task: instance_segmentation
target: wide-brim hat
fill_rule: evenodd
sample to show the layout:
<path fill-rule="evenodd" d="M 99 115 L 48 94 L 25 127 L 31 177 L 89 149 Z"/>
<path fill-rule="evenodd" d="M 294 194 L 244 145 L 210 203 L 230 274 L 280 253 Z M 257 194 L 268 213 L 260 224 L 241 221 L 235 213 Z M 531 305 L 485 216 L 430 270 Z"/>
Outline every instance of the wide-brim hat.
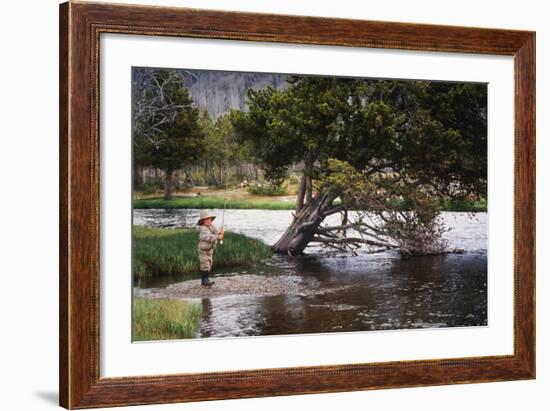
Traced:
<path fill-rule="evenodd" d="M 200 214 L 199 220 L 198 220 L 197 224 L 200 225 L 201 225 L 203 220 L 206 219 L 210 218 L 214 220 L 216 217 L 211 211 L 207 210 L 202 210 Z"/>

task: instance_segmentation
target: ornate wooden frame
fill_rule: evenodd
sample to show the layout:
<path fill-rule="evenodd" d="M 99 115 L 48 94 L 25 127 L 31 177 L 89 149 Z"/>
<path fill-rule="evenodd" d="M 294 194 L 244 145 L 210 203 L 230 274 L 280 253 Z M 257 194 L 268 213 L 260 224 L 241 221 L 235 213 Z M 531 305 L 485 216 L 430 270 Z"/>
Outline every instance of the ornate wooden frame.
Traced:
<path fill-rule="evenodd" d="M 60 405 L 69 408 L 82 408 L 313 393 L 527 379 L 535 378 L 535 32 L 290 16 L 212 11 L 191 9 L 70 2 L 60 6 Z M 112 33 L 280 42 L 448 52 L 482 53 L 513 56 L 515 64 L 515 164 L 514 347 L 514 355 L 467 358 L 256 370 L 171 375 L 148 377 L 100 378 L 99 367 L 99 106 L 99 59 L 100 33 Z"/>

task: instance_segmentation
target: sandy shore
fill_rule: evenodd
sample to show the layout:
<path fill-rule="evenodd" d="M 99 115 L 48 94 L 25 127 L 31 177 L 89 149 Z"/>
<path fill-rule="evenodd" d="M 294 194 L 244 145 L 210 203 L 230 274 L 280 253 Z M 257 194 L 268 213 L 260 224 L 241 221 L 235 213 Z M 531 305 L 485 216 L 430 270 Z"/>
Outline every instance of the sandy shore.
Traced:
<path fill-rule="evenodd" d="M 260 297 L 282 295 L 319 295 L 339 291 L 351 287 L 351 285 L 319 288 L 315 279 L 306 279 L 296 276 L 283 276 L 279 275 L 270 277 L 257 275 L 237 275 L 211 278 L 216 283 L 210 288 L 200 286 L 200 280 L 191 280 L 173 284 L 166 288 L 158 289 L 135 289 L 135 295 L 140 297 L 181 299 L 185 300 L 207 298 L 217 298 L 236 295 L 243 296 Z"/>

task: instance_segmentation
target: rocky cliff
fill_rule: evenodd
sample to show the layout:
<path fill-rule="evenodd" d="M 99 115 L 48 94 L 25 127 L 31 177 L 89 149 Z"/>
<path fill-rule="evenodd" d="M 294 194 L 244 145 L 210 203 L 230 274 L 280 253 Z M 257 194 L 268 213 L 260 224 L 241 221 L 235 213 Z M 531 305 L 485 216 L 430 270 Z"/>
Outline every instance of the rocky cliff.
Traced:
<path fill-rule="evenodd" d="M 202 109 L 207 109 L 212 117 L 216 118 L 232 109 L 237 109 L 242 110 L 246 109 L 246 93 L 249 87 L 256 90 L 271 86 L 278 89 L 283 89 L 287 87 L 286 75 L 278 74 L 235 72 L 196 70 L 178 70 L 182 77 L 195 103 Z"/>

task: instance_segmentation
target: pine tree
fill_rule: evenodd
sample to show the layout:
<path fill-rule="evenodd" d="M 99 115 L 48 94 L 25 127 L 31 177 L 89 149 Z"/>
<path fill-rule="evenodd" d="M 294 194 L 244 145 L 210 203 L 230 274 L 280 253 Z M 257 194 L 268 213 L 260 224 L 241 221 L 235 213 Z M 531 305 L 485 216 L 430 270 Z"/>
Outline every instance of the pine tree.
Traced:
<path fill-rule="evenodd" d="M 172 198 L 174 172 L 187 164 L 196 164 L 204 155 L 205 151 L 204 132 L 200 123 L 200 111 L 194 104 L 178 73 L 174 71 L 164 70 L 148 70 L 141 80 L 139 94 L 135 96 L 134 113 L 134 161 L 136 165 L 152 166 L 160 169 L 165 172 L 164 191 L 164 198 L 168 200 Z"/>

